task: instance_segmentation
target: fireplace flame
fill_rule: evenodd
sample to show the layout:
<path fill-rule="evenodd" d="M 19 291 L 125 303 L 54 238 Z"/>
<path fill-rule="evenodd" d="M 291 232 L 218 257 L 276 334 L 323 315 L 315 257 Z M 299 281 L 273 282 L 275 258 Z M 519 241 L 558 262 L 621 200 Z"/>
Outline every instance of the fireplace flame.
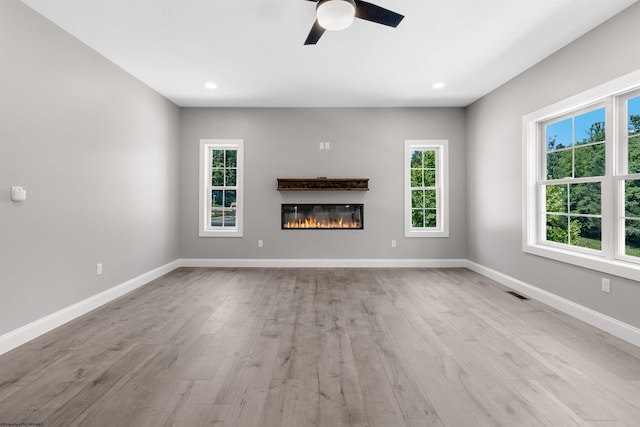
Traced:
<path fill-rule="evenodd" d="M 359 224 L 355 221 L 349 220 L 345 221 L 342 217 L 337 220 L 319 220 L 315 217 L 288 221 L 284 224 L 284 228 L 291 229 L 313 229 L 317 228 L 328 229 L 357 228 L 359 228 Z"/>

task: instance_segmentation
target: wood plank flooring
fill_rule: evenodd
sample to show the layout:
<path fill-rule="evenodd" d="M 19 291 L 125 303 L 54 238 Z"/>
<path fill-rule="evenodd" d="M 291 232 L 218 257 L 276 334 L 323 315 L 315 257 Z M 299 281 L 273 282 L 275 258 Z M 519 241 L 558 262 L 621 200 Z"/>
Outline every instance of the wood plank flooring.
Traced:
<path fill-rule="evenodd" d="M 211 269 L 182 268 L 0 357 L 0 423 L 41 423 L 46 426 L 380 426 L 388 427 L 449 426 L 640 426 L 640 349 L 532 300 L 519 300 L 493 281 L 464 269 Z"/>

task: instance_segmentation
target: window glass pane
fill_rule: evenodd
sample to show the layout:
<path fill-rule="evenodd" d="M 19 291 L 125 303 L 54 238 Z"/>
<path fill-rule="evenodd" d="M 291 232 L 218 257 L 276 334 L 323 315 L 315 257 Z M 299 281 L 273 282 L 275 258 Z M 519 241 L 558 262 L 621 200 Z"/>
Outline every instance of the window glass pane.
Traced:
<path fill-rule="evenodd" d="M 572 119 L 570 118 L 546 126 L 547 151 L 550 151 L 558 149 L 571 147 L 572 135 Z"/>
<path fill-rule="evenodd" d="M 571 223 L 571 233 L 570 235 L 571 239 L 570 244 L 576 246 L 599 250 L 601 249 L 601 218 L 585 217 L 573 217 Z"/>
<path fill-rule="evenodd" d="M 425 193 L 425 207 L 434 209 L 437 207 L 436 204 L 437 197 L 436 196 L 436 190 L 426 190 Z"/>
<path fill-rule="evenodd" d="M 226 150 L 212 150 L 212 167 L 217 168 L 225 167 L 224 166 L 224 151 Z"/>
<path fill-rule="evenodd" d="M 632 174 L 635 173 L 640 173 L 640 136 L 636 136 L 628 139 L 628 173 Z"/>
<path fill-rule="evenodd" d="M 212 207 L 217 208 L 221 208 L 223 205 L 223 191 L 221 190 L 213 190 L 212 193 L 212 198 L 211 203 Z"/>
<path fill-rule="evenodd" d="M 424 226 L 424 210 L 420 209 L 416 209 L 412 210 L 412 227 L 417 228 L 423 228 Z"/>
<path fill-rule="evenodd" d="M 224 226 L 227 227 L 235 227 L 236 223 L 236 212 L 234 211 L 226 211 L 224 214 Z"/>
<path fill-rule="evenodd" d="M 436 227 L 437 225 L 437 214 L 435 210 L 426 210 L 425 213 L 426 213 L 425 218 L 425 227 Z"/>
<path fill-rule="evenodd" d="M 605 144 L 598 144 L 592 146 L 580 147 L 575 149 L 575 177 L 578 178 L 582 177 L 603 176 L 605 175 Z"/>
<path fill-rule="evenodd" d="M 593 215 L 600 215 L 601 211 L 601 183 L 584 183 L 582 184 L 574 184 L 570 185 L 570 212 L 573 213 Z"/>
<path fill-rule="evenodd" d="M 228 186 L 236 186 L 236 169 L 226 169 L 226 176 L 225 185 Z"/>
<path fill-rule="evenodd" d="M 436 168 L 436 155 L 435 151 L 431 150 L 424 152 L 424 168 L 432 168 L 432 169 Z"/>
<path fill-rule="evenodd" d="M 212 172 L 212 186 L 223 186 L 224 184 L 224 170 L 222 169 L 213 169 Z"/>
<path fill-rule="evenodd" d="M 414 190 L 411 192 L 412 200 L 412 208 L 424 208 L 424 191 L 422 190 Z"/>
<path fill-rule="evenodd" d="M 422 170 L 416 170 L 412 169 L 411 172 L 411 187 L 422 187 Z"/>
<path fill-rule="evenodd" d="M 625 182 L 625 217 L 640 218 L 640 180 L 629 180 Z"/>
<path fill-rule="evenodd" d="M 568 242 L 568 215 L 546 215 L 546 239 L 549 241 L 567 244 Z"/>
<path fill-rule="evenodd" d="M 636 97 L 629 100 L 627 105 L 628 107 L 628 135 L 634 135 L 640 133 L 640 97 Z"/>
<path fill-rule="evenodd" d="M 213 209 L 211 213 L 211 226 L 214 227 L 221 227 L 223 223 L 223 214 L 221 210 L 217 210 Z"/>
<path fill-rule="evenodd" d="M 236 191 L 234 190 L 225 190 L 224 193 L 224 207 L 228 208 L 237 206 L 236 205 Z"/>
<path fill-rule="evenodd" d="M 419 150 L 412 150 L 411 153 L 411 168 L 422 168 L 423 166 L 423 152 Z"/>
<path fill-rule="evenodd" d="M 225 161 L 225 166 L 228 168 L 233 168 L 237 167 L 237 150 L 226 150 L 225 152 L 226 156 Z"/>
<path fill-rule="evenodd" d="M 575 117 L 574 122 L 574 127 L 575 143 L 576 145 L 605 141 L 605 108 L 601 108 Z"/>
<path fill-rule="evenodd" d="M 435 187 L 436 185 L 436 171 L 434 170 L 424 170 L 424 186 L 427 187 Z"/>
<path fill-rule="evenodd" d="M 564 184 L 560 185 L 550 185 L 546 186 L 546 212 L 564 213 L 568 213 L 568 185 Z"/>
<path fill-rule="evenodd" d="M 640 257 L 640 220 L 625 220 L 625 254 L 631 256 Z"/>
<path fill-rule="evenodd" d="M 566 150 L 562 151 L 547 154 L 547 179 L 560 179 L 570 177 L 572 177 L 572 150 Z"/>

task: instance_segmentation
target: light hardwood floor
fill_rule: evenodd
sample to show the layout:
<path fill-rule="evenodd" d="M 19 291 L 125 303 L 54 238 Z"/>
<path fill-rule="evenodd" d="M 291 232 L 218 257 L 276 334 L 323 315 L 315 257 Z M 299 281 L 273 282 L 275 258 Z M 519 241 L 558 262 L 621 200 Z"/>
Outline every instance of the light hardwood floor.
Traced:
<path fill-rule="evenodd" d="M 640 349 L 534 301 L 514 298 L 499 284 L 465 269 L 178 269 L 152 283 L 0 357 L 0 423 L 41 423 L 45 426 L 386 426 L 630 426 L 640 426 Z"/>

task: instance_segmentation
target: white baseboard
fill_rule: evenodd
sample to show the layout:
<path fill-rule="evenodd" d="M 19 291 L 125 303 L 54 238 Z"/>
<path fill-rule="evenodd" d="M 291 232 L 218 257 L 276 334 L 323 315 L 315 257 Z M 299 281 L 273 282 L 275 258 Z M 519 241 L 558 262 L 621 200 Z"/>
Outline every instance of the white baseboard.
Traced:
<path fill-rule="evenodd" d="M 77 303 L 0 336 L 0 355 L 5 353 L 54 329 L 128 293 L 153 280 L 179 267 L 179 262 L 176 260 L 148 272 L 142 274 L 134 278 Z"/>
<path fill-rule="evenodd" d="M 256 267 L 340 268 L 467 268 L 541 302 L 594 326 L 628 342 L 640 347 L 640 329 L 533 286 L 507 275 L 468 260 L 460 259 L 431 260 L 385 259 L 354 259 L 350 260 L 338 259 L 178 259 L 61 310 L 0 336 L 0 355 L 5 353 L 125 294 L 179 267 Z"/>
<path fill-rule="evenodd" d="M 428 268 L 448 268 L 457 267 L 464 268 L 467 261 L 463 259 L 445 260 L 431 260 L 357 259 L 353 260 L 333 259 L 317 259 L 313 260 L 303 259 L 178 259 L 162 266 L 63 309 L 0 336 L 0 355 L 5 353 L 54 329 L 124 295 L 157 278 L 179 267 L 307 267 L 346 268 L 350 267 L 369 268 L 381 267 Z"/>
<path fill-rule="evenodd" d="M 412 259 L 181 259 L 179 262 L 181 267 L 230 267 L 293 268 L 457 268 L 465 268 L 467 264 L 467 260 L 461 259 L 434 259 L 430 260 Z"/>
<path fill-rule="evenodd" d="M 466 267 L 473 271 L 478 273 L 514 290 L 526 296 L 539 301 L 558 310 L 628 342 L 640 347 L 640 329 L 630 325 L 551 293 L 494 270 L 471 261 L 467 261 Z"/>

